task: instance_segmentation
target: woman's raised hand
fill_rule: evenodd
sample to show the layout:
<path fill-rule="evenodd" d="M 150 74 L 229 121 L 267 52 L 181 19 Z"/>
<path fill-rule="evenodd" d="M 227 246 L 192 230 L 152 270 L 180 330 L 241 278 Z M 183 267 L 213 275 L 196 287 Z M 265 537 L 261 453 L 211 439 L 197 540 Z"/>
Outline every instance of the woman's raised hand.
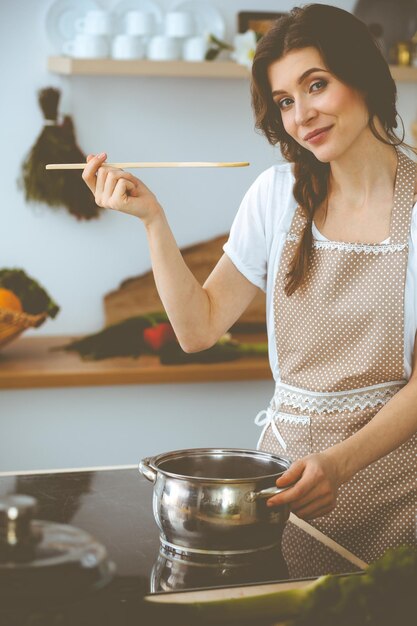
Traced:
<path fill-rule="evenodd" d="M 329 513 L 335 506 L 338 490 L 341 484 L 337 468 L 333 460 L 324 453 L 315 453 L 302 458 L 294 462 L 290 467 L 276 482 L 277 487 L 285 487 L 292 484 L 294 485 L 268 500 L 268 506 L 278 506 L 288 503 L 292 512 L 302 519 L 313 519 Z"/>
<path fill-rule="evenodd" d="M 103 153 L 99 155 L 87 155 L 87 162 L 82 175 L 83 179 L 94 195 L 96 204 L 101 207 L 111 209 L 133 215 L 138 217 L 147 225 L 162 209 L 155 196 L 146 185 L 133 175 L 123 170 L 107 166 L 105 162 L 107 155 Z"/>

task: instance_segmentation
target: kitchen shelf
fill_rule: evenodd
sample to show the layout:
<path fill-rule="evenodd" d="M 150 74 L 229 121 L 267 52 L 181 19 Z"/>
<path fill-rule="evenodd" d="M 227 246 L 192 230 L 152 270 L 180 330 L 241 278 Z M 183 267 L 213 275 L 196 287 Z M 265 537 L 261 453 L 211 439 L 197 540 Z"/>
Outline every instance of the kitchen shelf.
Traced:
<path fill-rule="evenodd" d="M 249 77 L 249 72 L 247 68 L 234 62 L 222 62 L 218 61 L 206 62 L 164 61 L 134 60 L 94 59 L 76 59 L 68 57 L 48 57 L 48 70 L 54 73 L 65 75 L 104 75 L 137 76 L 182 77 L 188 77 L 238 79 Z"/>
<path fill-rule="evenodd" d="M 55 349 L 69 342 L 74 337 L 64 336 L 21 337 L 0 350 L 0 389 L 44 388 L 166 383 L 179 383 L 254 380 L 272 380 L 268 359 L 264 356 L 248 357 L 233 361 L 209 364 L 161 365 L 158 356 L 144 355 L 138 358 L 121 357 L 95 361 L 83 361 L 78 354 Z M 238 339 L 245 342 L 266 342 L 266 335 L 233 335 Z"/>
<path fill-rule="evenodd" d="M 188 62 L 184 61 L 119 60 L 109 59 L 78 59 L 62 56 L 53 56 L 48 58 L 48 71 L 63 75 L 104 75 L 137 76 L 181 77 L 240 79 L 249 78 L 250 74 L 248 68 L 231 61 Z M 399 82 L 417 82 L 417 67 L 391 65 L 390 69 L 394 79 Z"/>

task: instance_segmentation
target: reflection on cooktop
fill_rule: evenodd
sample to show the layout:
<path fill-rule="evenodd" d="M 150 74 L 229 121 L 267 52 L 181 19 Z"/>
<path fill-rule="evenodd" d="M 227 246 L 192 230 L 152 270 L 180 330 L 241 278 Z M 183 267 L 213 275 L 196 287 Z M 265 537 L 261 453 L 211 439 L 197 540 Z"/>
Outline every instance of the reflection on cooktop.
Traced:
<path fill-rule="evenodd" d="M 106 547 L 110 558 L 116 564 L 116 575 L 112 583 L 95 595 L 95 599 L 85 599 L 77 605 L 76 620 L 49 621 L 43 614 L 42 626 L 52 624 L 116 626 L 137 625 L 139 616 L 143 616 L 145 610 L 140 600 L 145 594 L 167 592 L 180 589 L 223 586 L 310 577 L 328 573 L 344 573 L 357 571 L 356 567 L 293 524 L 288 522 L 284 531 L 282 549 L 265 550 L 239 560 L 223 558 L 219 561 L 199 563 L 174 554 L 160 545 L 159 532 L 153 517 L 152 504 L 153 486 L 134 469 L 62 473 L 51 475 L 37 475 L 0 478 L 0 496 L 12 493 L 29 494 L 37 498 L 39 505 L 36 518 L 68 523 L 87 531 Z M 97 622 L 94 611 L 81 619 L 83 607 L 94 606 L 99 607 Z M 31 622 L 5 621 L 0 606 L 0 625 Z"/>
<path fill-rule="evenodd" d="M 203 555 L 198 558 L 190 558 L 170 549 L 161 544 L 158 557 L 152 569 L 150 580 L 150 592 L 172 591 L 204 587 L 216 587 L 274 580 L 281 580 L 288 579 L 288 569 L 280 549 L 275 548 L 244 555 L 220 557 Z"/>

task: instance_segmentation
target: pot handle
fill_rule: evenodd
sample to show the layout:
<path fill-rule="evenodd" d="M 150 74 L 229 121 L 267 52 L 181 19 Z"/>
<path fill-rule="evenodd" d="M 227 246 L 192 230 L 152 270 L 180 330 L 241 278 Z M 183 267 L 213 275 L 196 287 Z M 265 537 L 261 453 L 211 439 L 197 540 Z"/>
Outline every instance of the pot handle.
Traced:
<path fill-rule="evenodd" d="M 152 460 L 148 457 L 143 459 L 139 462 L 139 466 L 138 468 L 140 473 L 147 479 L 151 482 L 154 483 L 156 482 L 157 474 L 150 466 L 150 461 Z"/>
<path fill-rule="evenodd" d="M 259 499 L 263 499 L 265 500 L 278 494 L 288 489 L 293 486 L 292 484 L 283 488 L 273 487 L 261 490 L 262 491 L 251 491 L 246 494 L 246 500 L 252 503 Z"/>

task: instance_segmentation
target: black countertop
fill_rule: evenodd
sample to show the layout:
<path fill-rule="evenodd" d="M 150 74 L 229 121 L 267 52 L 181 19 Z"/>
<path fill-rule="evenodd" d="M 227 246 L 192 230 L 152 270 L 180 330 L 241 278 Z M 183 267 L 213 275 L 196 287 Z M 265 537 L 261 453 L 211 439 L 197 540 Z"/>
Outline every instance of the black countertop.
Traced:
<path fill-rule="evenodd" d="M 207 575 L 189 567 L 173 576 L 173 570 L 166 570 L 166 557 L 160 554 L 158 530 L 153 517 L 152 504 L 152 484 L 140 475 L 137 469 L 110 469 L 104 470 L 63 472 L 8 476 L 0 476 L 0 497 L 9 494 L 24 494 L 34 496 L 38 502 L 37 518 L 78 527 L 90 533 L 107 548 L 108 554 L 116 567 L 115 575 L 111 583 L 98 591 L 63 603 L 51 597 L 35 607 L 18 605 L 6 607 L 0 603 L 0 626 L 32 625 L 58 626 L 126 626 L 144 624 L 152 617 L 143 601 L 144 595 L 151 593 L 168 593 L 176 589 L 205 588 L 314 577 L 329 573 L 349 573 L 358 571 L 358 567 L 322 543 L 289 520 L 284 532 L 282 552 L 263 555 L 254 563 L 241 568 L 216 567 Z"/>

